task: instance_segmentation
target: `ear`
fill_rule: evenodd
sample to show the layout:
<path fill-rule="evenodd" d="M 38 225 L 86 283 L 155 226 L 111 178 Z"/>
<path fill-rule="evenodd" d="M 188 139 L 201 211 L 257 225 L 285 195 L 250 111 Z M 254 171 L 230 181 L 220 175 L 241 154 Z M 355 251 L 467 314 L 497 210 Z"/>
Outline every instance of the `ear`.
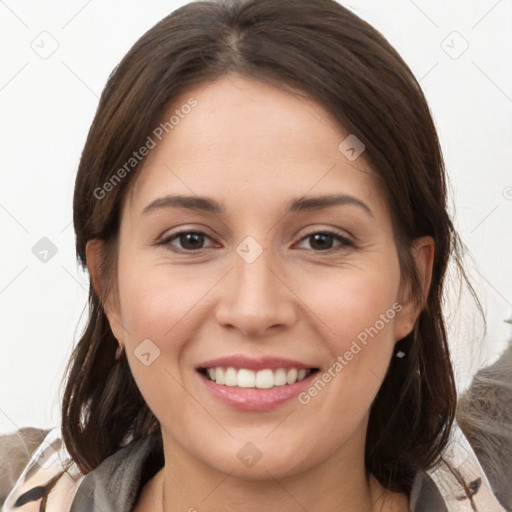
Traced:
<path fill-rule="evenodd" d="M 418 317 L 425 304 L 426 298 L 428 296 L 432 275 L 435 245 L 433 238 L 430 236 L 425 236 L 414 240 L 411 251 L 422 289 L 424 299 L 419 302 L 417 298 L 410 286 L 404 286 L 405 289 L 399 302 L 402 308 L 396 317 L 395 328 L 395 340 L 397 341 L 405 337 L 411 332 Z"/>
<path fill-rule="evenodd" d="M 98 297 L 101 297 L 101 287 L 99 271 L 101 259 L 101 255 L 103 246 L 103 241 L 99 239 L 92 239 L 87 242 L 85 251 L 86 257 L 86 261 L 89 273 L 94 291 Z"/>
<path fill-rule="evenodd" d="M 104 283 L 102 283 L 100 273 L 102 252 L 104 247 L 104 240 L 96 239 L 90 239 L 86 245 L 86 261 L 92 284 L 94 291 L 99 298 L 108 320 L 112 331 L 115 337 L 120 343 L 124 343 L 123 340 L 125 330 L 123 329 L 121 319 L 119 306 L 113 295 L 111 290 L 108 297 L 104 297 Z"/>

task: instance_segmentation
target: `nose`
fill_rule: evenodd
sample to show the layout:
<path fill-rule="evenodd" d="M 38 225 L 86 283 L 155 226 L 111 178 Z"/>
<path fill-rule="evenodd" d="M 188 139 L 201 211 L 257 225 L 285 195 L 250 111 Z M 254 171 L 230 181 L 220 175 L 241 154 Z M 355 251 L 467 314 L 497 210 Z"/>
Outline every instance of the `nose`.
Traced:
<path fill-rule="evenodd" d="M 290 327 L 296 322 L 297 316 L 294 300 L 294 295 L 291 291 L 284 272 L 277 264 L 276 258 L 272 258 L 268 250 L 264 250 L 255 261 L 247 262 L 235 252 L 233 256 L 233 268 L 223 285 L 222 294 L 216 309 L 216 319 L 222 327 L 239 330 L 244 336 L 254 338 L 266 336 L 273 334 Z"/>

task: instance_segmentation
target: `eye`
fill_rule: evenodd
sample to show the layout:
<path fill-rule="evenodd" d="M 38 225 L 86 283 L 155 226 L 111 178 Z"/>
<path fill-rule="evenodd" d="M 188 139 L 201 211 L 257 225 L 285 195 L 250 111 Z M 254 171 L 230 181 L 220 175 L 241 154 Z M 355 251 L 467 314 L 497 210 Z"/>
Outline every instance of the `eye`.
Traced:
<path fill-rule="evenodd" d="M 215 246 L 213 243 L 209 246 L 204 245 L 206 240 L 212 240 L 209 236 L 200 231 L 182 231 L 173 234 L 167 237 L 157 245 L 170 246 L 175 247 L 178 251 L 187 252 L 192 252 Z M 338 250 L 349 246 L 355 247 L 354 243 L 346 237 L 334 232 L 325 230 L 310 233 L 302 238 L 300 243 L 304 243 L 304 241 L 310 240 L 310 248 L 317 252 L 326 252 L 332 250 Z M 333 244 L 338 241 L 338 245 Z"/>
<path fill-rule="evenodd" d="M 331 250 L 335 250 L 342 249 L 348 246 L 352 247 L 356 246 L 352 241 L 336 232 L 328 231 L 319 231 L 310 233 L 301 239 L 301 243 L 306 240 L 310 239 L 310 247 L 317 252 L 321 251 L 324 252 Z M 333 246 L 334 240 L 339 242 L 338 246 Z"/>
<path fill-rule="evenodd" d="M 159 245 L 170 246 L 176 247 L 175 241 L 181 245 L 178 249 L 185 251 L 191 252 L 195 250 L 200 250 L 206 248 L 203 245 L 206 239 L 212 240 L 211 238 L 201 231 L 181 231 L 173 234 L 164 239 Z"/>

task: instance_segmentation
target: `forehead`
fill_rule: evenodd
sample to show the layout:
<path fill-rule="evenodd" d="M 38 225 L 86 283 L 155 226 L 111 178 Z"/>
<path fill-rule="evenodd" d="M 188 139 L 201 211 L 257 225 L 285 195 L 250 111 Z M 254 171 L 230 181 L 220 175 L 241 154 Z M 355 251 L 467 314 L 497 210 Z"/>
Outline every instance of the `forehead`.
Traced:
<path fill-rule="evenodd" d="M 237 75 L 228 75 L 214 81 L 192 88 L 174 99 L 162 115 L 161 123 L 151 134 L 154 144 L 131 188 L 130 203 L 139 211 L 151 200 L 169 190 L 200 195 L 220 194 L 246 202 L 245 195 L 249 191 L 251 198 L 263 201 L 279 200 L 284 196 L 297 196 L 331 193 L 334 189 L 361 195 L 384 209 L 383 182 L 362 156 L 354 160 L 347 157 L 345 141 L 354 137 L 341 126 L 330 112 L 303 94 L 299 97 L 265 83 Z"/>

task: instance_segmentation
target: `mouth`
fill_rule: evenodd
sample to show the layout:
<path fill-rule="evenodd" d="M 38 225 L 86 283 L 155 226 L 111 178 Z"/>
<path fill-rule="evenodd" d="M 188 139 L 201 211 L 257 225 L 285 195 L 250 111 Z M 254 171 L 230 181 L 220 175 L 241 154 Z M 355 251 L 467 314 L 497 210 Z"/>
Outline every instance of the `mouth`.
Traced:
<path fill-rule="evenodd" d="M 199 367 L 198 372 L 208 380 L 218 385 L 230 387 L 260 389 L 270 389 L 276 387 L 289 386 L 302 381 L 306 379 L 319 370 L 318 368 L 265 368 L 257 371 L 245 368 L 240 368 L 216 366 L 218 367 Z"/>
<path fill-rule="evenodd" d="M 294 398 L 309 385 L 319 371 L 318 367 L 306 365 L 297 361 L 292 361 L 278 358 L 252 359 L 241 356 L 218 359 L 204 363 L 196 368 L 197 373 L 210 396 L 224 404 L 236 409 L 244 411 L 267 411 L 275 408 Z"/>

